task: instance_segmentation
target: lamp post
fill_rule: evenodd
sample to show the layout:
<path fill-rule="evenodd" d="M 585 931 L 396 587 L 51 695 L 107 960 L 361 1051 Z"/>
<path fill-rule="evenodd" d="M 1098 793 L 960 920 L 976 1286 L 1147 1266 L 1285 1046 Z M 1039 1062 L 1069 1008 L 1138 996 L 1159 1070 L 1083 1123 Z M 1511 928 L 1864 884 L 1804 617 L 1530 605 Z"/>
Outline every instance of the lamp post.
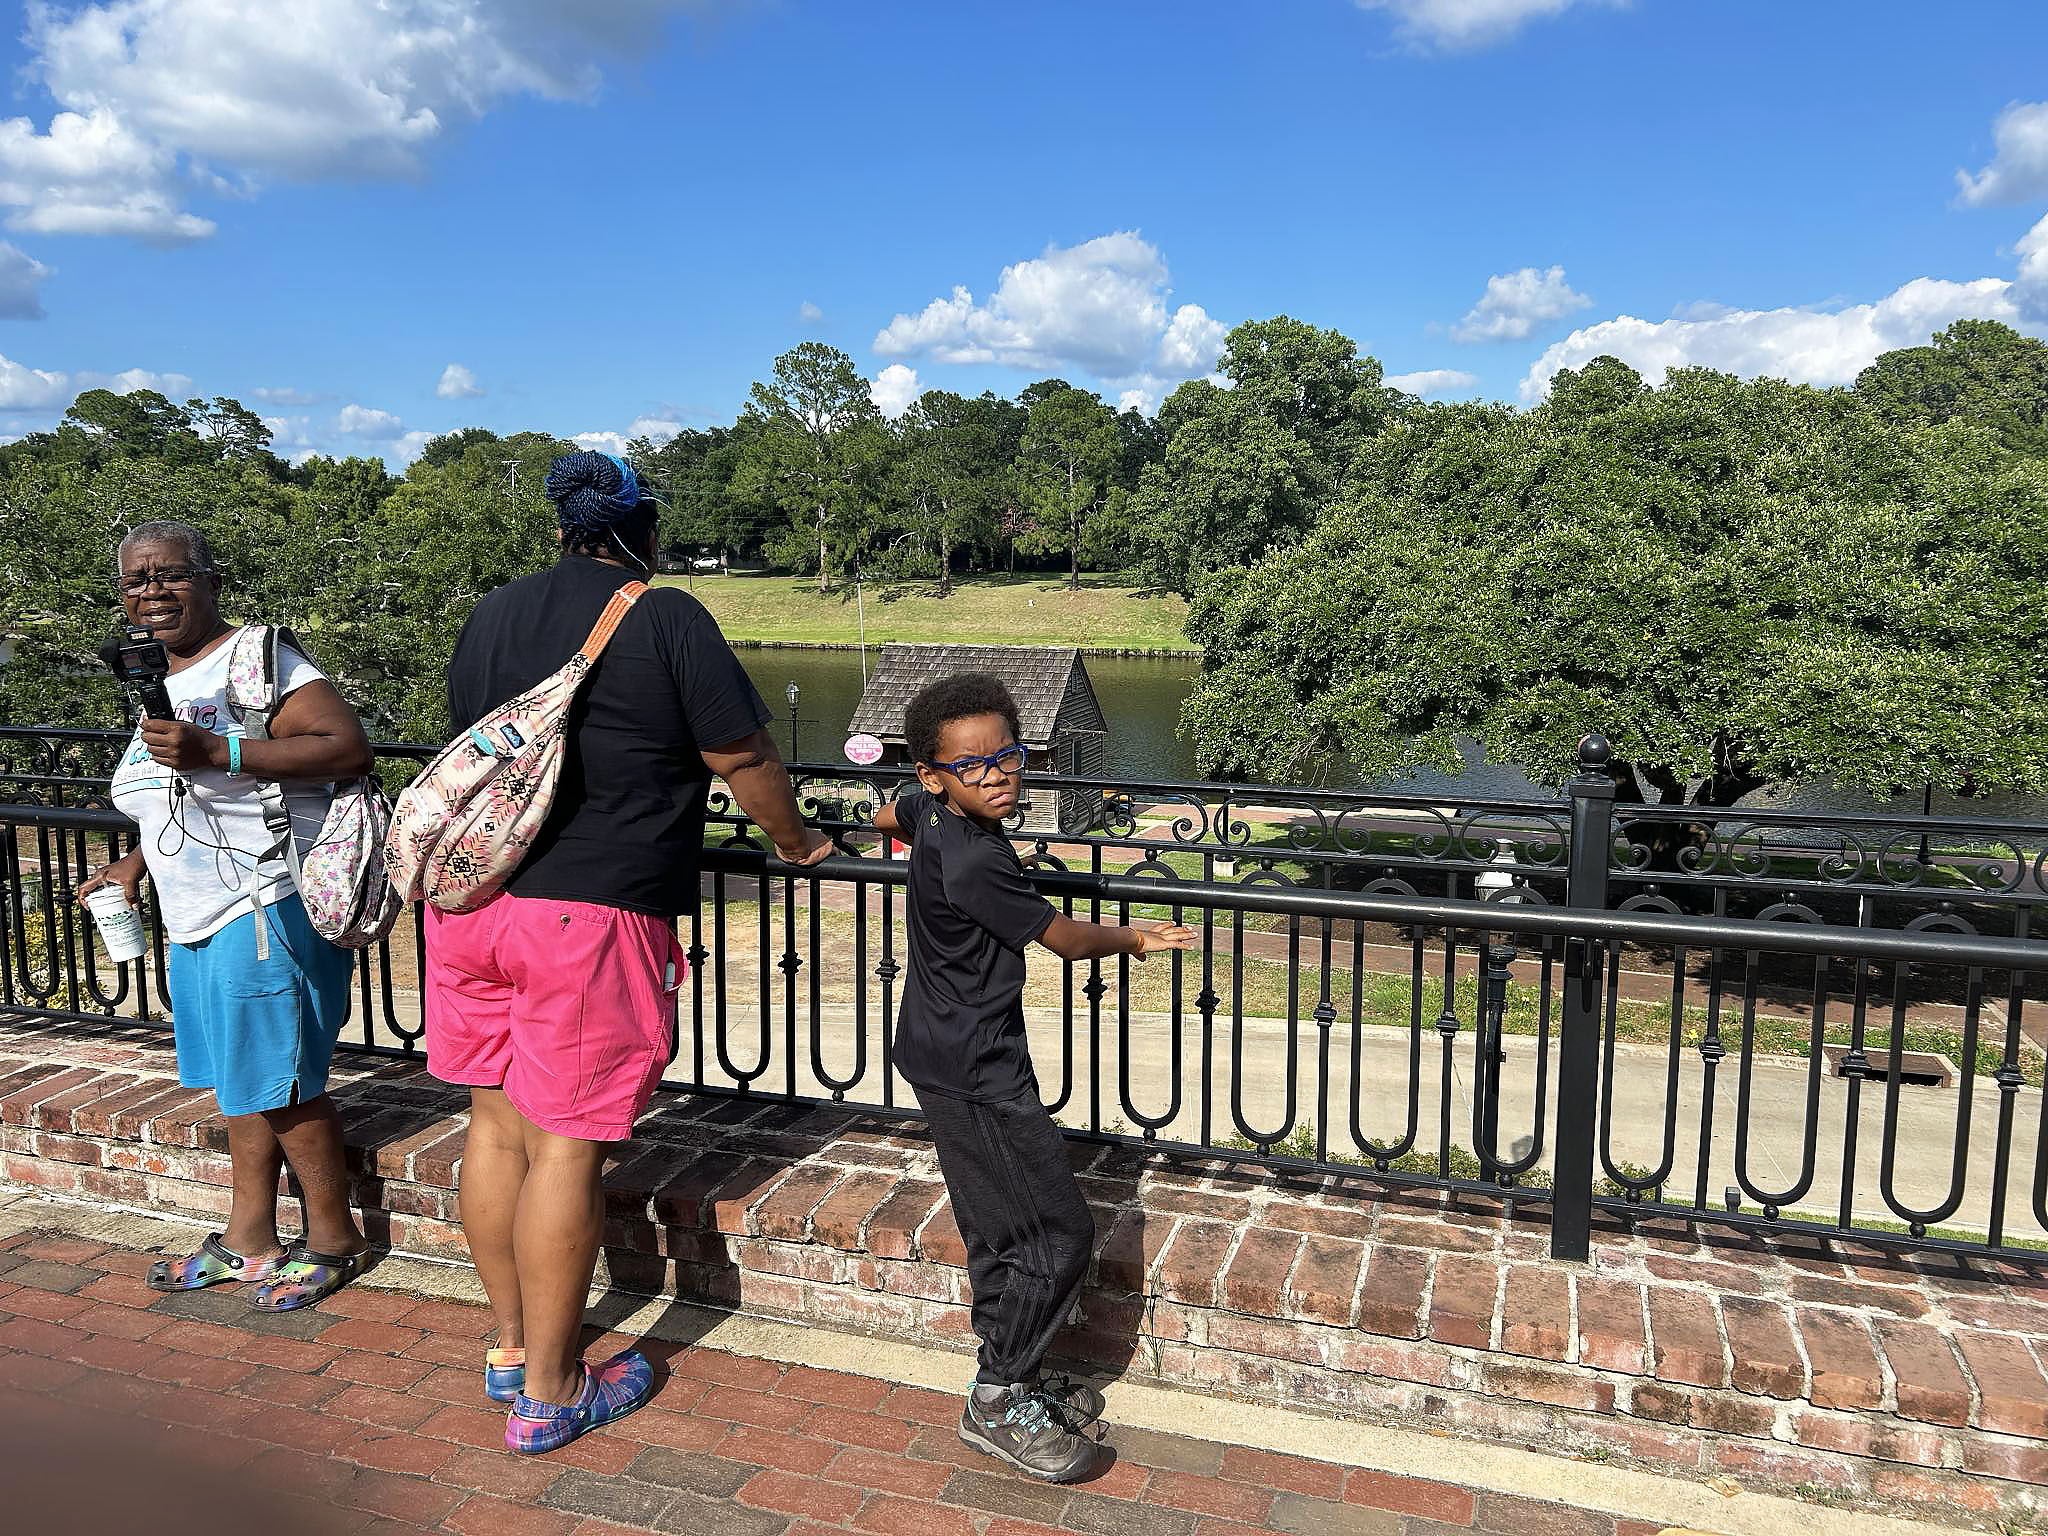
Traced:
<path fill-rule="evenodd" d="M 790 750 L 792 763 L 799 761 L 798 740 L 798 718 L 799 688 L 797 683 L 792 680 L 787 684 L 786 695 L 790 711 Z"/>

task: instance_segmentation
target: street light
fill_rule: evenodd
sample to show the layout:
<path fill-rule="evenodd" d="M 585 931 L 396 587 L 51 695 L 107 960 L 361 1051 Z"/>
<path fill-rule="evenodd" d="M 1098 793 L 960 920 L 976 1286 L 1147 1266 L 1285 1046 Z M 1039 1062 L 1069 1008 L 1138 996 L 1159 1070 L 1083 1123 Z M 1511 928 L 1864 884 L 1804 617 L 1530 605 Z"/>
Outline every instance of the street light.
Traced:
<path fill-rule="evenodd" d="M 786 695 L 790 710 L 790 725 L 791 759 L 793 763 L 799 761 L 798 740 L 798 718 L 799 688 L 797 683 L 792 680 L 787 684 Z"/>
<path fill-rule="evenodd" d="M 1487 866 L 1475 877 L 1475 889 L 1479 900 L 1521 903 L 1527 899 L 1517 872 L 1519 867 L 1511 840 L 1501 837 L 1495 841 L 1495 850 Z"/>

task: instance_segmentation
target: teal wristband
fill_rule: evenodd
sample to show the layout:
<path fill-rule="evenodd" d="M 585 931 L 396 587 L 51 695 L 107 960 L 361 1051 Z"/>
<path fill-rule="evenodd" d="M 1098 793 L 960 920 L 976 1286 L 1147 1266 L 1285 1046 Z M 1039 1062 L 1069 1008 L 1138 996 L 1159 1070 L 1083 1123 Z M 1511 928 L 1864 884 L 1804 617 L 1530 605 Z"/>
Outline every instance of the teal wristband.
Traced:
<path fill-rule="evenodd" d="M 231 775 L 240 775 L 242 771 L 241 758 L 242 738 L 238 736 L 230 736 L 228 740 L 229 744 L 229 771 Z"/>

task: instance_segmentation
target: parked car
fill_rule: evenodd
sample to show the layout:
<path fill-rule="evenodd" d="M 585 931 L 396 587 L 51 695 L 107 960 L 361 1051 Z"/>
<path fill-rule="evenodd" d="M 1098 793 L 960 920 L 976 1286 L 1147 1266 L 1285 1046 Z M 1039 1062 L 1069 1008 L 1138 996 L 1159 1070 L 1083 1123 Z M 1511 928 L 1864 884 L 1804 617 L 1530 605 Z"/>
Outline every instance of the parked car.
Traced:
<path fill-rule="evenodd" d="M 692 558 L 689 562 L 690 570 L 697 573 L 718 572 L 724 568 L 722 557 L 703 555 Z"/>

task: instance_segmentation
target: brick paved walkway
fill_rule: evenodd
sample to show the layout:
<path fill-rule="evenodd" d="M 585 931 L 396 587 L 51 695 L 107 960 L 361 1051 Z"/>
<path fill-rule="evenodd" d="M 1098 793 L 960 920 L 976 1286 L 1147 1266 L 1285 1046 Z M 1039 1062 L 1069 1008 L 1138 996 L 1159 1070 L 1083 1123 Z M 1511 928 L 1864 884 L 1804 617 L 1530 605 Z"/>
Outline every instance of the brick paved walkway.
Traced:
<path fill-rule="evenodd" d="M 1660 1527 L 1600 1513 L 1151 1432 L 1113 1431 L 1111 1465 L 1076 1489 L 1051 1489 L 1009 1474 L 955 1440 L 956 1398 L 874 1379 L 647 1340 L 665 1378 L 651 1407 L 546 1459 L 518 1460 L 499 1449 L 504 1417 L 481 1397 L 478 1363 L 489 1318 L 479 1307 L 357 1285 L 316 1310 L 272 1318 L 252 1313 L 231 1288 L 165 1298 L 140 1280 L 153 1256 L 33 1231 L 0 1239 L 0 1427 L 13 1443 L 64 1444 L 106 1461 L 105 1446 L 149 1446 L 186 1470 L 261 1500 L 265 1521 L 288 1517 L 297 1531 L 408 1531 L 591 1536 L 622 1529 L 746 1536 L 808 1536 L 830 1530 L 946 1536 L 1087 1532 L 1108 1536 L 1239 1536 L 1254 1531 L 1421 1536 L 1468 1530 L 1519 1536 L 1651 1536 Z M 78 1491 L 73 1467 L 64 1529 L 91 1531 L 101 1489 Z M 138 1496 L 126 1479 L 110 1479 L 106 1499 Z"/>

